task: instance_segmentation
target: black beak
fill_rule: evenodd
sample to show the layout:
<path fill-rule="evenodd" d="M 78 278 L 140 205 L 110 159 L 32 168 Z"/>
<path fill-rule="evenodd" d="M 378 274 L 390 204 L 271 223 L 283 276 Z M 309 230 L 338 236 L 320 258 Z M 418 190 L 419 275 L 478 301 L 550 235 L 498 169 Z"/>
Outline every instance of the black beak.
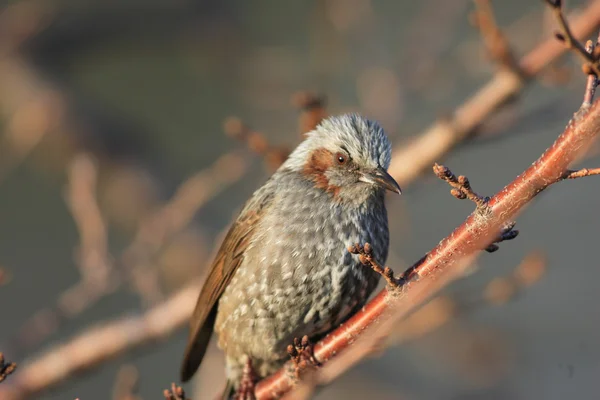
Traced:
<path fill-rule="evenodd" d="M 396 193 L 401 194 L 401 189 L 397 182 L 394 179 L 383 167 L 379 166 L 375 170 L 363 173 L 359 180 L 368 183 L 375 184 L 385 189 Z"/>

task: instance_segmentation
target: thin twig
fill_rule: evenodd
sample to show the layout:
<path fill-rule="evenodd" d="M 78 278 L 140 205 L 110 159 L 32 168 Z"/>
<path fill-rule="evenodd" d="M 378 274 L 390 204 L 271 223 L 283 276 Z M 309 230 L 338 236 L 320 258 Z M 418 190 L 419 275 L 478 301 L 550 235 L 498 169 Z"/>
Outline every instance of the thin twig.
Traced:
<path fill-rule="evenodd" d="M 498 26 L 489 0 L 474 0 L 476 8 L 472 15 L 472 23 L 479 29 L 486 48 L 492 60 L 496 62 L 500 68 L 504 68 L 511 71 L 517 75 L 521 74 L 520 68 L 514 56 L 509 43 L 506 37 Z"/>
<path fill-rule="evenodd" d="M 442 165 L 435 163 L 433 169 L 434 173 L 441 179 L 447 182 L 452 187 L 451 194 L 458 199 L 468 199 L 476 204 L 477 208 L 481 209 L 487 207 L 488 197 L 484 197 L 479 195 L 473 190 L 467 177 L 462 175 L 457 177 L 454 175 L 450 169 Z"/>
<path fill-rule="evenodd" d="M 374 259 L 372 247 L 369 243 L 365 243 L 363 246 L 358 243 L 348 247 L 348 251 L 352 254 L 359 255 L 359 259 L 362 264 L 369 267 L 384 278 L 387 282 L 390 289 L 397 289 L 400 285 L 400 281 L 395 278 L 392 270 L 388 267 L 383 267 Z"/>
<path fill-rule="evenodd" d="M 8 362 L 4 359 L 4 355 L 0 351 L 0 382 L 2 382 L 11 374 L 15 371 L 17 367 L 16 363 Z"/>
<path fill-rule="evenodd" d="M 568 170 L 565 174 L 561 179 L 573 179 L 591 176 L 596 175 L 600 175 L 600 168 L 592 168 L 594 169 L 582 168 L 584 169 L 576 170 Z"/>
<path fill-rule="evenodd" d="M 525 86 L 551 63 L 565 53 L 566 49 L 561 43 L 552 38 L 541 43 L 519 60 L 518 64 L 520 75 L 504 68 L 498 70 L 491 80 L 456 109 L 449 119 L 439 120 L 413 139 L 409 144 L 401 144 L 394 148 L 392 162 L 388 171 L 402 187 L 407 186 L 423 173 L 429 170 L 434 162 L 439 161 L 455 147 L 468 138 L 484 120 L 496 112 L 510 99 L 520 93 Z M 600 26 L 600 2 L 594 0 L 571 21 L 571 32 L 575 38 L 585 37 L 590 34 Z"/>
<path fill-rule="evenodd" d="M 498 239 L 498 234 L 511 225 L 517 215 L 542 191 L 561 180 L 570 164 L 600 136 L 600 104 L 594 103 L 588 112 L 579 121 L 569 124 L 565 130 L 547 150 L 525 171 L 486 203 L 486 213 L 481 213 L 478 208 L 458 227 L 425 256 L 405 272 L 402 287 L 392 294 L 386 290 L 379 293 L 359 311 L 332 333 L 315 345 L 315 355 L 324 365 L 323 369 L 334 368 L 339 373 L 347 369 L 371 352 L 373 347 L 390 332 L 395 323 L 413 309 L 463 273 L 467 265 L 475 259 L 479 251 Z M 280 370 L 258 383 L 256 390 L 257 400 L 275 399 L 290 390 L 294 383 L 286 374 L 287 365 Z M 360 338 L 362 344 L 349 347 Z M 344 351 L 344 356 L 330 361 Z"/>
<path fill-rule="evenodd" d="M 596 76 L 600 76 L 600 67 L 598 63 L 598 59 L 592 53 L 587 51 L 584 45 L 574 36 L 562 10 L 562 0 L 545 0 L 548 5 L 550 6 L 559 25 L 561 32 L 556 34 L 556 38 L 565 43 L 566 46 L 574 51 L 583 61 L 585 66 L 593 71 Z"/>

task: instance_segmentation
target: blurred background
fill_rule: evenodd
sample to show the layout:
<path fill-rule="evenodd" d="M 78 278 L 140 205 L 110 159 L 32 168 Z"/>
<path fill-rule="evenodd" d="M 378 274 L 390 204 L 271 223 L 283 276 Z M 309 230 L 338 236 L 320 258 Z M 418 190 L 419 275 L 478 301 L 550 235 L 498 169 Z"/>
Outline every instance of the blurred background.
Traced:
<path fill-rule="evenodd" d="M 397 148 L 458 107 L 500 68 L 490 58 L 477 28 L 470 21 L 474 3 L 464 0 L 385 1 L 381 0 L 261 1 L 225 0 L 92 0 L 34 1 L 4 1 L 0 21 L 0 351 L 20 368 L 0 384 L 0 389 L 36 379 L 28 368 L 45 353 L 62 349 L 50 363 L 53 374 L 107 340 L 71 349 L 59 347 L 82 336 L 123 321 L 129 344 L 48 389 L 40 386 L 31 399 L 153 399 L 176 380 L 187 335 L 186 319 L 199 285 L 177 300 L 186 305 L 179 313 L 165 312 L 144 326 L 132 323 L 202 277 L 214 244 L 246 199 L 268 177 L 277 161 L 299 142 L 308 118 L 356 110 L 381 122 Z M 596 398 L 600 366 L 600 267 L 596 253 L 600 228 L 598 179 L 594 177 L 561 183 L 539 197 L 518 220 L 519 237 L 495 253 L 482 255 L 467 277 L 453 284 L 437 299 L 397 327 L 386 350 L 361 363 L 315 396 L 320 399 L 532 399 Z M 514 100 L 483 122 L 470 138 L 440 159 L 457 174 L 466 174 L 477 192 L 491 196 L 532 163 L 563 129 L 580 104 L 585 83 L 578 60 L 570 54 L 551 65 Z M 429 171 L 404 186 L 404 196 L 388 198 L 392 241 L 388 263 L 397 273 L 412 264 L 462 221 L 474 206 L 450 197 L 448 187 Z M 517 58 L 552 36 L 555 24 L 542 1 L 492 1 L 496 18 Z M 190 398 L 211 400 L 223 386 L 223 356 L 213 346 L 195 383 L 185 386 Z M 590 4 L 584 1 L 567 1 L 566 8 L 574 13 Z M 581 165 L 598 167 L 600 157 L 593 151 Z M 136 331 L 155 329 L 157 333 L 136 341 Z"/>

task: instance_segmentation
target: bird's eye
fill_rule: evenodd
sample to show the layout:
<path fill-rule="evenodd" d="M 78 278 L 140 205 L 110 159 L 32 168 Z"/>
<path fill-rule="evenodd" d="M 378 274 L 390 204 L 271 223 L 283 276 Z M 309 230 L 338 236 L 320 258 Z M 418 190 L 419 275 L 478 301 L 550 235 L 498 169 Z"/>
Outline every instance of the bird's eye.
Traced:
<path fill-rule="evenodd" d="M 337 153 L 335 157 L 338 164 L 341 165 L 345 164 L 347 160 L 347 157 L 342 153 Z"/>

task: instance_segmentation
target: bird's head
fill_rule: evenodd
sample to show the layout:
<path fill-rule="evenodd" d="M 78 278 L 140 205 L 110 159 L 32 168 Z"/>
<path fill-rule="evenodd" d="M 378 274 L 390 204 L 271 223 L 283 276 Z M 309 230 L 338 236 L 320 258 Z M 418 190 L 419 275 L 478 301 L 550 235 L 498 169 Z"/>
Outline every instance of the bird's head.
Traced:
<path fill-rule="evenodd" d="M 331 194 L 336 200 L 341 201 L 361 202 L 374 193 L 383 193 L 386 189 L 401 194 L 401 189 L 397 183 L 387 172 L 391 157 L 391 145 L 383 129 L 375 122 L 362 117 L 356 114 L 347 114 L 342 116 L 325 119 L 316 129 L 308 133 L 306 139 L 292 153 L 283 167 L 298 171 L 315 184 L 315 186 Z"/>

